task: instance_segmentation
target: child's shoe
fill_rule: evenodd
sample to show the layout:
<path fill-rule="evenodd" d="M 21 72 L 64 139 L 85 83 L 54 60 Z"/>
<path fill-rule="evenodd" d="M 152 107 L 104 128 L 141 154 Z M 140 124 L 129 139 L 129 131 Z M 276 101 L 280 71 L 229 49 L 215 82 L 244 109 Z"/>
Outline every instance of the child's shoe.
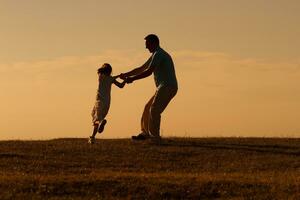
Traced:
<path fill-rule="evenodd" d="M 108 120 L 104 119 L 99 126 L 98 131 L 98 133 L 102 133 L 104 129 L 105 125 L 107 122 L 107 121 Z"/>

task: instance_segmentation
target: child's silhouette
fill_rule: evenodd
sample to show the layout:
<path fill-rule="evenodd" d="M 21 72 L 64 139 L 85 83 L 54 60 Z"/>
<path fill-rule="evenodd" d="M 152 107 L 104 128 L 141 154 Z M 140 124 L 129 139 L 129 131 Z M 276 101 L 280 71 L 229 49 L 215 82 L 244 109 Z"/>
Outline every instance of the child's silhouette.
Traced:
<path fill-rule="evenodd" d="M 105 118 L 108 112 L 110 106 L 111 90 L 111 85 L 114 84 L 120 88 L 123 88 L 125 84 L 125 80 L 121 83 L 116 80 L 119 76 L 111 76 L 112 70 L 111 64 L 105 63 L 97 71 L 98 75 L 98 79 L 99 81 L 97 93 L 95 106 L 94 106 L 92 111 L 93 125 L 94 127 L 92 135 L 89 139 L 89 143 L 93 144 L 94 142 L 95 144 L 95 137 L 97 133 L 97 132 L 102 133 L 104 129 L 106 122 L 107 122 Z"/>

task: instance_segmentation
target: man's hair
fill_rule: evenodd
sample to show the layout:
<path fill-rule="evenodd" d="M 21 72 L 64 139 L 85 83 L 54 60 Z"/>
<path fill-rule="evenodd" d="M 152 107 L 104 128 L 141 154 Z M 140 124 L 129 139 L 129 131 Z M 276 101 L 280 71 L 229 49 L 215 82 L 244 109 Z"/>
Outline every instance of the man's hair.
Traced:
<path fill-rule="evenodd" d="M 110 75 L 111 75 L 112 71 L 112 68 L 110 64 L 106 63 L 105 62 L 102 66 L 102 67 L 99 68 L 97 72 L 101 74 Z"/>
<path fill-rule="evenodd" d="M 151 34 L 147 35 L 144 39 L 147 41 L 149 41 L 154 43 L 159 44 L 159 39 L 157 35 L 153 34 Z"/>

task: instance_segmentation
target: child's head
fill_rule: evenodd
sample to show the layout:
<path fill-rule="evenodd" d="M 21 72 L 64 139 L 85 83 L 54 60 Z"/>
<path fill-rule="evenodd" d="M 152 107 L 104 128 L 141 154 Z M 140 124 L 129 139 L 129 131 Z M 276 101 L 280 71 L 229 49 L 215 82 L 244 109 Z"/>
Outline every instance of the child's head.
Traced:
<path fill-rule="evenodd" d="M 112 68 L 110 64 L 106 63 L 105 62 L 102 66 L 102 67 L 99 68 L 97 72 L 99 73 L 97 74 L 111 75 L 112 72 Z"/>

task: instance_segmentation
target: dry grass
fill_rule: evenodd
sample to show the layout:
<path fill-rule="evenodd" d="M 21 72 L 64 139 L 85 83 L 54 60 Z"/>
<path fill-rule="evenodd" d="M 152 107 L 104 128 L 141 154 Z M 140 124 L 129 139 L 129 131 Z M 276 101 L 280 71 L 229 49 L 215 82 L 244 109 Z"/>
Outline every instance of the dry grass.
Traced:
<path fill-rule="evenodd" d="M 61 139 L 46 141 L 0 141 L 0 199 L 150 199 L 300 199 L 300 139 L 235 138 L 206 138 L 196 139 L 168 138 L 160 145 L 156 145 L 145 142 L 133 142 L 127 139 L 111 140 L 98 140 L 94 146 L 88 145 L 86 139 Z"/>

